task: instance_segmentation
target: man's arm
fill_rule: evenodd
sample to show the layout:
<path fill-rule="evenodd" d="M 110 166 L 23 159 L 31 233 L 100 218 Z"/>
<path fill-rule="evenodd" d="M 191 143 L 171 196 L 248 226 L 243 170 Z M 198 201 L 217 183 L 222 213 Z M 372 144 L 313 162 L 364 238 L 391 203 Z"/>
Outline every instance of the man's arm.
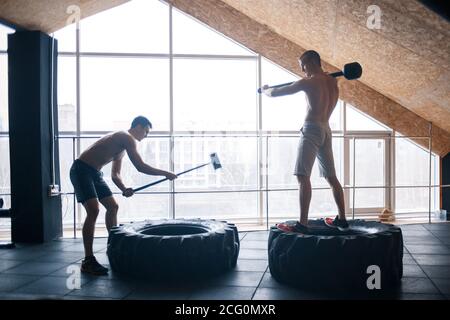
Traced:
<path fill-rule="evenodd" d="M 127 189 L 125 185 L 123 183 L 120 175 L 122 163 L 123 153 L 121 153 L 113 159 L 112 163 L 111 176 L 112 180 L 117 187 L 123 192 Z"/>
<path fill-rule="evenodd" d="M 302 79 L 292 83 L 292 84 L 277 88 L 269 88 L 265 86 L 263 87 L 263 91 L 266 95 L 271 97 L 275 97 L 293 94 L 298 92 L 301 91 L 305 91 L 307 87 L 307 81 L 306 79 Z"/>
<path fill-rule="evenodd" d="M 138 152 L 136 147 L 136 143 L 133 138 L 127 136 L 127 140 L 125 144 L 125 148 L 128 155 L 132 163 L 139 172 L 150 175 L 157 175 L 164 176 L 171 180 L 175 179 L 176 175 L 170 172 L 154 168 L 145 163 L 142 159 Z"/>

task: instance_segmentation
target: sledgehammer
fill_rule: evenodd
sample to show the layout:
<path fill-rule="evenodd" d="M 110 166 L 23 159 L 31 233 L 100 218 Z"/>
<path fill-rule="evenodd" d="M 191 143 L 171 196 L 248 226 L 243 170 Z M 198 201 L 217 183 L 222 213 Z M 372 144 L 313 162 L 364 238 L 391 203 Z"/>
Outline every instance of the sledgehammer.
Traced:
<path fill-rule="evenodd" d="M 205 163 L 177 174 L 177 176 L 193 171 L 208 165 L 212 163 L 214 170 L 216 170 L 222 167 L 219 159 L 217 153 L 213 153 L 211 154 L 210 155 L 210 162 Z M 165 181 L 169 179 L 168 178 L 164 178 L 137 188 L 133 189 L 134 192 L 136 192 Z"/>

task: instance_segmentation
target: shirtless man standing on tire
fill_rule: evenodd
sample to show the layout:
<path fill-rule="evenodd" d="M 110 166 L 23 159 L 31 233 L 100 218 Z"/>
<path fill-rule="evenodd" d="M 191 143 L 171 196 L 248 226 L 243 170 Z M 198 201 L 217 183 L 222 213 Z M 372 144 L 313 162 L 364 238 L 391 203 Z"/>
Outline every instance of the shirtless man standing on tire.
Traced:
<path fill-rule="evenodd" d="M 299 59 L 300 66 L 306 77 L 289 85 L 272 89 L 267 85 L 262 87 L 263 93 L 270 97 L 284 96 L 304 91 L 307 98 L 307 113 L 303 126 L 300 131 L 300 138 L 294 174 L 297 178 L 299 185 L 300 219 L 292 229 L 297 232 L 308 233 L 308 215 L 311 197 L 311 184 L 310 179 L 312 168 L 316 158 L 318 159 L 321 176 L 325 178 L 331 187 L 339 213 L 335 219 L 325 219 L 325 223 L 329 226 L 343 230 L 349 227 L 345 217 L 345 208 L 343 190 L 341 185 L 336 176 L 332 148 L 332 133 L 328 122 L 338 100 L 339 92 L 336 79 L 323 71 L 319 54 L 315 51 L 309 50 L 301 55 Z"/>
<path fill-rule="evenodd" d="M 122 191 L 122 196 L 131 197 L 134 193 L 132 188 L 125 187 L 120 174 L 123 156 L 126 152 L 132 163 L 139 172 L 150 175 L 164 176 L 171 180 L 178 178 L 174 173 L 154 168 L 145 163 L 137 151 L 137 141 L 143 140 L 153 126 L 146 117 L 138 116 L 133 121 L 129 130 L 116 132 L 106 135 L 88 148 L 74 162 L 70 170 L 70 177 L 77 198 L 77 202 L 82 203 L 87 213 L 82 232 L 85 253 L 85 257 L 81 265 L 82 272 L 98 275 L 107 275 L 108 269 L 97 262 L 93 254 L 93 244 L 95 225 L 99 210 L 99 201 L 106 209 L 105 221 L 108 232 L 112 227 L 117 225 L 117 219 L 118 205 L 111 191 L 103 178 L 102 167 L 111 162 L 112 166 L 111 177 L 115 185 Z"/>

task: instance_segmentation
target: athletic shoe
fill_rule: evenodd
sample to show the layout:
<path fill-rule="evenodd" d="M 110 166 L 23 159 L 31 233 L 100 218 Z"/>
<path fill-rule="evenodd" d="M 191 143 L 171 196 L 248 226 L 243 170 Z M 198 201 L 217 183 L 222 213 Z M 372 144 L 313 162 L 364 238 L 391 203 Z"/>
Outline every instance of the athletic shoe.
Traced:
<path fill-rule="evenodd" d="M 288 232 L 293 232 L 297 233 L 308 234 L 309 232 L 309 231 L 308 227 L 301 224 L 297 221 L 295 225 L 289 225 L 285 223 L 283 223 L 277 224 L 277 228 L 283 231 Z"/>
<path fill-rule="evenodd" d="M 327 226 L 332 228 L 336 228 L 341 231 L 347 231 L 349 228 L 348 222 L 345 220 L 338 219 L 340 218 L 337 215 L 335 219 L 330 218 L 326 218 L 324 221 Z"/>
<path fill-rule="evenodd" d="M 106 275 L 108 272 L 108 268 L 104 267 L 100 264 L 99 264 L 94 256 L 89 256 L 91 257 L 87 257 L 82 261 L 81 268 L 81 272 L 82 272 L 94 275 Z"/>

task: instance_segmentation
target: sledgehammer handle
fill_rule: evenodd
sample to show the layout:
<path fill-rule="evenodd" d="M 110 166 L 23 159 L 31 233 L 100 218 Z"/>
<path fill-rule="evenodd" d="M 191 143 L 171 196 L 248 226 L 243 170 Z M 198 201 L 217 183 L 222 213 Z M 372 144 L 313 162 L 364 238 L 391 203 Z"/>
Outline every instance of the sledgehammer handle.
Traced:
<path fill-rule="evenodd" d="M 164 178 L 151 183 L 150 183 L 140 187 L 133 189 L 134 192 L 137 192 L 144 189 L 154 185 L 158 184 L 167 180 L 169 180 L 168 178 Z M 210 162 L 203 164 L 198 166 L 184 171 L 177 174 L 177 176 L 184 174 L 189 172 L 200 168 L 210 164 Z"/>

